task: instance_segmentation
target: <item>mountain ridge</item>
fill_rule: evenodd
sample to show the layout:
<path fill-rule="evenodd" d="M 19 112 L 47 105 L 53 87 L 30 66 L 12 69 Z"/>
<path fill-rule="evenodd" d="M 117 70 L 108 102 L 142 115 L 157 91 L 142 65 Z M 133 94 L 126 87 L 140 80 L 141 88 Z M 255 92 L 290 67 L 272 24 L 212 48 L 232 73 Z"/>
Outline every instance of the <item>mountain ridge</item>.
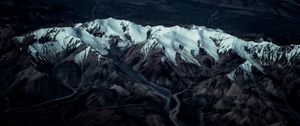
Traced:
<path fill-rule="evenodd" d="M 107 19 L 100 19 L 85 23 L 80 23 L 72 27 L 57 27 L 37 30 L 22 36 L 16 37 L 15 41 L 17 49 L 6 54 L 16 56 L 11 58 L 3 58 L 2 60 L 16 65 L 12 71 L 8 66 L 7 70 L 8 76 L 15 71 L 11 83 L 4 84 L 5 94 L 2 101 L 6 106 L 0 120 L 9 125 L 17 125 L 16 121 L 29 126 L 28 120 L 33 120 L 36 124 L 47 125 L 91 125 L 95 124 L 102 125 L 173 125 L 177 126 L 200 125 L 239 125 L 243 126 L 250 125 L 297 125 L 299 120 L 297 104 L 300 97 L 298 93 L 299 87 L 299 45 L 278 46 L 270 42 L 263 41 L 259 42 L 247 41 L 238 38 L 219 30 L 212 29 L 201 26 L 190 26 L 185 28 L 177 26 L 172 27 L 156 26 L 142 26 L 128 21 L 109 18 Z M 43 118 L 50 119 L 46 122 Z"/>

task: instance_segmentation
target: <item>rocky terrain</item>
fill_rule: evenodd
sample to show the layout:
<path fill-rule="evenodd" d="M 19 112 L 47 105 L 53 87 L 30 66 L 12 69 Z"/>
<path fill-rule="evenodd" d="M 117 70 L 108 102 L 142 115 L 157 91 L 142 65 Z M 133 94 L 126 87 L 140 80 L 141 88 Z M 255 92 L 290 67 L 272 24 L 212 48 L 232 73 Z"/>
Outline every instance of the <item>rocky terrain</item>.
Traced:
<path fill-rule="evenodd" d="M 1 109 L 2 113 L 0 118 L 2 123 L 7 125 L 139 125 L 160 126 L 175 125 L 179 126 L 198 125 L 267 125 L 271 126 L 282 125 L 298 125 L 299 113 L 298 107 L 299 103 L 298 68 L 300 50 L 298 45 L 278 46 L 270 42 L 263 41 L 259 42 L 245 41 L 221 31 L 193 25 L 184 27 L 142 26 L 128 21 L 109 18 L 74 25 L 70 27 L 60 27 L 41 29 L 12 39 L 11 48 L 16 48 L 2 56 L 2 85 Z"/>
<path fill-rule="evenodd" d="M 296 126 L 300 124 L 299 93 L 300 49 L 299 2 L 295 0 L 239 0 L 235 1 L 227 0 L 192 0 L 188 1 L 174 0 L 144 1 L 136 0 L 131 1 L 119 0 L 75 0 L 71 2 L 67 0 L 2 0 L 0 4 L 0 104 L 0 124 L 4 126 L 34 126 L 38 125 L 51 126 L 83 126 L 101 125 L 106 126 L 204 126 L 229 126 L 233 125 L 244 126 Z"/>

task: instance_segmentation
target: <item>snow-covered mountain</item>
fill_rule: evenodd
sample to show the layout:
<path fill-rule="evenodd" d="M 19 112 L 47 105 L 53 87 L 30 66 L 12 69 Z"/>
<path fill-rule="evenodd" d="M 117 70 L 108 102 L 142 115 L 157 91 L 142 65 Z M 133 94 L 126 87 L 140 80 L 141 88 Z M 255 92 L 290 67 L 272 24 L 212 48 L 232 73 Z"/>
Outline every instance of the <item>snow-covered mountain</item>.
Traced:
<path fill-rule="evenodd" d="M 122 51 L 124 51 L 133 46 L 141 45 L 137 52 L 144 56 L 148 55 L 150 49 L 160 50 L 164 55 L 160 60 L 169 60 L 176 65 L 176 54 L 179 54 L 181 58 L 186 62 L 195 64 L 201 66 L 195 57 L 195 56 L 200 54 L 202 50 L 218 62 L 220 55 L 226 55 L 227 52 L 232 51 L 237 54 L 242 58 L 246 60 L 241 66 L 249 72 L 252 65 L 263 72 L 263 67 L 267 65 L 291 65 L 289 64 L 300 55 L 300 45 L 278 46 L 271 42 L 263 41 L 257 42 L 249 41 L 245 41 L 234 36 L 227 34 L 223 31 L 218 29 L 211 29 L 201 26 L 192 25 L 187 28 L 176 26 L 172 27 L 156 26 L 142 26 L 128 21 L 109 18 L 107 19 L 100 19 L 85 23 L 81 23 L 77 24 L 73 27 L 60 27 L 39 29 L 27 35 L 18 37 L 21 44 L 22 44 L 25 38 L 32 35 L 36 41 L 29 45 L 29 51 L 32 56 L 37 59 L 41 58 L 45 58 L 49 61 L 58 59 L 57 55 L 69 48 L 75 49 L 80 48 L 85 48 L 76 53 L 73 58 L 76 63 L 81 64 L 93 51 L 101 61 L 101 57 L 106 57 L 112 45 L 114 45 Z M 55 63 L 56 61 L 51 61 Z"/>
<path fill-rule="evenodd" d="M 30 54 L 30 56 L 24 55 L 33 66 L 24 68 L 16 77 L 7 92 L 21 92 L 17 100 L 11 102 L 15 108 L 31 105 L 41 106 L 79 96 L 86 95 L 83 105 L 89 111 L 104 107 L 117 106 L 111 110 L 121 115 L 116 119 L 123 122 L 127 118 L 139 119 L 143 120 L 145 115 L 150 116 L 154 115 L 153 120 L 150 124 L 173 125 L 268 125 L 285 125 L 294 124 L 298 117 L 295 108 L 296 104 L 293 100 L 299 98 L 298 87 L 298 66 L 300 50 L 300 45 L 279 46 L 267 41 L 246 41 L 231 35 L 221 30 L 192 25 L 184 27 L 176 26 L 171 27 L 157 26 L 143 26 L 128 21 L 109 18 L 107 19 L 100 19 L 85 23 L 79 23 L 71 27 L 59 27 L 39 29 L 23 36 L 16 37 L 18 47 L 20 52 Z M 83 125 L 91 119 L 81 120 L 80 116 L 94 117 L 92 112 L 87 115 L 81 114 L 75 122 L 79 120 Z M 104 121 L 98 124 L 107 124 L 114 116 L 106 116 Z M 33 101 L 28 101 L 28 97 L 34 97 Z"/>

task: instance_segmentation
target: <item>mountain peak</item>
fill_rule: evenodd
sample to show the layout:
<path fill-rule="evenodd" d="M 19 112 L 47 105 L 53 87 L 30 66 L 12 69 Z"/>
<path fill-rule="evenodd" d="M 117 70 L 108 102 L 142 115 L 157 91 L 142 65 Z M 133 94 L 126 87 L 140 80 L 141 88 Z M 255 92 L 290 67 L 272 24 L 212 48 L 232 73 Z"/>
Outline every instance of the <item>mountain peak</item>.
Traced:
<path fill-rule="evenodd" d="M 245 41 L 234 36 L 228 34 L 218 29 L 211 29 L 201 26 L 192 25 L 191 27 L 187 28 L 176 26 L 171 27 L 157 26 L 142 26 L 128 21 L 111 18 L 99 19 L 85 23 L 79 23 L 72 27 L 60 27 L 40 29 L 33 32 L 27 35 L 33 35 L 36 41 L 28 47 L 32 56 L 36 58 L 42 56 L 53 56 L 63 51 L 67 48 L 78 48 L 83 45 L 86 45 L 86 48 L 77 54 L 75 60 L 78 62 L 82 62 L 88 55 L 90 51 L 95 51 L 98 57 L 108 54 L 107 50 L 109 50 L 113 40 L 115 41 L 118 48 L 125 50 L 130 47 L 142 44 L 143 45 L 139 52 L 144 55 L 146 55 L 152 47 L 162 51 L 165 57 L 176 64 L 176 54 L 178 53 L 183 60 L 190 63 L 201 65 L 195 58 L 194 56 L 199 54 L 201 50 L 210 55 L 213 59 L 217 61 L 221 55 L 231 50 L 233 51 L 256 67 L 262 70 L 261 66 L 266 64 L 266 62 L 278 63 L 278 61 L 285 60 L 287 65 L 292 60 L 299 55 L 300 52 L 299 45 L 281 46 L 277 46 L 271 42 L 261 41 L 262 42 Z M 25 36 L 16 37 L 22 44 Z"/>

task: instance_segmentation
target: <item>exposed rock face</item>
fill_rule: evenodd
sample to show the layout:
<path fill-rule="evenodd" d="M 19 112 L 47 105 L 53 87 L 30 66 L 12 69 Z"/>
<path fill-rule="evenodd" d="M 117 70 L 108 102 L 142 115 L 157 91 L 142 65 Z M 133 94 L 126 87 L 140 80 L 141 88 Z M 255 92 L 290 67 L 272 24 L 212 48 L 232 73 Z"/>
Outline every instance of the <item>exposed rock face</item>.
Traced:
<path fill-rule="evenodd" d="M 197 26 L 191 26 L 184 28 L 177 26 L 172 27 L 156 26 L 142 26 L 128 21 L 109 18 L 76 25 L 72 27 L 60 27 L 40 29 L 10 41 L 11 45 L 2 48 L 13 48 L 1 57 L 1 73 L 3 77 L 1 87 L 1 110 L 0 121 L 7 125 L 67 125 L 71 126 L 80 125 L 134 125 L 163 126 L 174 125 L 178 126 L 201 125 L 239 125 L 243 126 L 254 125 L 266 125 L 270 126 L 283 125 L 299 125 L 299 110 L 299 63 L 300 45 L 278 46 L 270 42 L 263 41 L 259 42 L 245 41 L 221 31 Z"/>

